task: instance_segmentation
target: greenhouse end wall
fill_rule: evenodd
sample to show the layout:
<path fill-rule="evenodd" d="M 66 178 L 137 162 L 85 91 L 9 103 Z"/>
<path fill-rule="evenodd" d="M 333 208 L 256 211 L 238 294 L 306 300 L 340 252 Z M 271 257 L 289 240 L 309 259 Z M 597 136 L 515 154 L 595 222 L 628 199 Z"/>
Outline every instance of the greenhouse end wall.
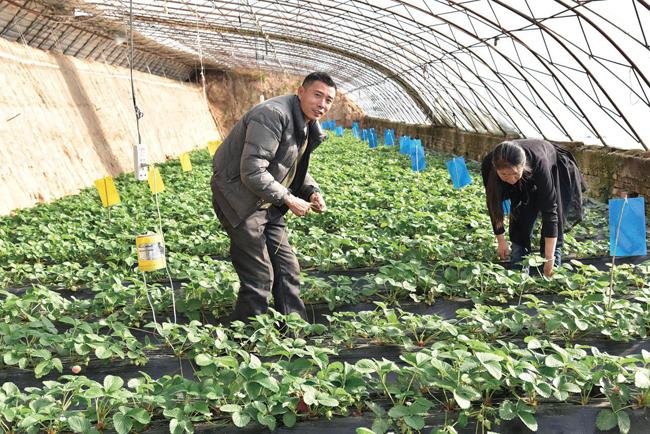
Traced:
<path fill-rule="evenodd" d="M 600 200 L 622 197 L 625 193 L 632 197 L 641 197 L 650 198 L 650 152 L 619 150 L 597 146 L 585 145 L 580 142 L 554 142 L 572 151 L 589 186 L 589 195 Z M 386 129 L 394 129 L 396 137 L 404 135 L 420 139 L 426 148 L 463 156 L 470 159 L 479 161 L 499 143 L 504 140 L 504 137 L 459 131 L 451 128 L 426 125 L 392 122 L 367 116 L 362 123 L 363 128 L 373 127 L 381 134 Z M 650 200 L 645 200 L 646 209 L 650 211 Z M 516 138 L 516 136 L 507 136 L 507 138 Z"/>
<path fill-rule="evenodd" d="M 305 76 L 290 74 L 284 74 L 280 72 L 275 72 L 240 69 L 225 71 L 218 71 L 207 76 L 206 81 L 207 97 L 210 105 L 210 109 L 221 134 L 225 137 L 236 123 L 244 116 L 246 112 L 260 101 L 260 92 L 267 99 L 288 94 L 296 94 Z M 358 122 L 366 116 L 345 92 L 339 91 L 329 112 L 324 115 L 320 122 L 334 119 L 340 124 L 349 126 L 354 122 Z"/>
<path fill-rule="evenodd" d="M 41 202 L 48 202 L 67 195 L 78 193 L 80 189 L 91 186 L 96 179 L 133 171 L 133 146 L 138 140 L 129 69 L 32 48 L 0 38 L 0 80 L 3 84 L 0 96 L 0 114 L 5 121 L 0 124 L 2 135 L 0 177 L 0 215 Z M 206 147 L 208 141 L 221 139 L 215 123 L 207 108 L 199 86 L 145 73 L 133 71 L 138 106 L 144 115 L 140 121 L 141 142 L 148 146 L 149 163 L 156 163 L 177 157 L 184 152 Z"/>

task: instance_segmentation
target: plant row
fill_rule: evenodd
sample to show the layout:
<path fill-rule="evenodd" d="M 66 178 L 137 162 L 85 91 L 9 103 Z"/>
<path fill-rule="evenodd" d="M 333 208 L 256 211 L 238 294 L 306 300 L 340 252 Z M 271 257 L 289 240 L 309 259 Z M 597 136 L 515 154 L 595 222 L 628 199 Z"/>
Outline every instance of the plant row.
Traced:
<path fill-rule="evenodd" d="M 175 350 L 183 348 L 194 362 L 197 381 L 178 376 L 154 379 L 145 374 L 125 384 L 121 378 L 107 375 L 101 383 L 79 376 L 64 375 L 57 381 L 45 381 L 42 388 L 30 387 L 21 391 L 12 383 L 3 384 L 0 394 L 0 426 L 7 432 L 56 432 L 68 430 L 89 433 L 111 428 L 120 433 L 144 430 L 152 420 L 168 419 L 171 433 L 193 432 L 193 423 L 208 421 L 223 423 L 229 420 L 241 428 L 254 421 L 273 430 L 280 423 L 290 427 L 302 418 L 346 416 L 353 412 L 373 411 L 377 416 L 372 431 L 382 434 L 390 429 L 416 433 L 424 427 L 424 417 L 431 411 L 444 411 L 450 415 L 445 428 L 462 428 L 474 418 L 488 430 L 503 420 L 518 418 L 531 430 L 536 431 L 535 406 L 541 402 L 576 401 L 586 406 L 592 399 L 606 399 L 611 405 L 599 413 L 597 424 L 604 431 L 617 425 L 624 434 L 629 430 L 628 408 L 648 407 L 650 396 L 650 353 L 619 357 L 577 347 L 561 347 L 547 340 L 529 337 L 524 348 L 504 341 L 491 344 L 452 333 L 450 338 L 439 337 L 430 347 L 400 355 L 399 361 L 362 359 L 353 364 L 329 361 L 334 350 L 308 344 L 303 338 L 286 338 L 287 333 L 302 333 L 317 340 L 324 327 L 307 324 L 295 315 L 285 316 L 259 316 L 253 324 L 235 323 L 232 330 L 192 323 L 188 325 L 163 324 L 159 330 Z M 387 412 L 371 401 L 380 399 L 390 400 L 391 407 Z M 247 350 L 252 345 L 262 358 Z"/>
<path fill-rule="evenodd" d="M 468 259 L 495 259 L 494 240 L 485 210 L 483 193 L 478 181 L 464 189 L 461 197 L 454 191 L 450 182 L 442 154 L 427 153 L 429 170 L 422 174 L 419 186 L 405 161 L 389 148 L 368 153 L 354 138 L 333 138 L 318 150 L 312 165 L 312 173 L 321 183 L 330 211 L 322 214 L 310 214 L 305 218 L 288 218 L 289 240 L 299 247 L 297 254 L 303 268 L 331 269 L 381 265 L 392 259 L 447 260 L 459 256 Z M 93 189 L 86 189 L 76 196 L 66 197 L 52 204 L 16 211 L 14 215 L 0 218 L 0 284 L 53 283 L 72 286 L 100 281 L 105 271 L 130 274 L 136 264 L 135 236 L 158 228 L 156 206 L 147 186 L 126 174 L 116 180 L 124 201 L 108 210 L 101 208 L 98 193 Z M 174 266 L 182 270 L 189 267 L 181 262 L 184 256 L 228 255 L 229 240 L 212 211 L 208 185 L 211 172 L 211 159 L 206 151 L 197 151 L 192 155 L 195 170 L 182 174 L 178 161 L 171 161 L 159 166 L 168 189 L 159 196 L 163 228 L 169 255 L 178 254 L 180 262 Z M 606 242 L 578 241 L 569 234 L 565 251 L 583 256 L 604 254 L 607 250 Z M 595 208 L 575 236 L 592 233 L 605 224 L 605 211 Z M 472 169 L 473 178 L 480 179 L 475 164 Z"/>

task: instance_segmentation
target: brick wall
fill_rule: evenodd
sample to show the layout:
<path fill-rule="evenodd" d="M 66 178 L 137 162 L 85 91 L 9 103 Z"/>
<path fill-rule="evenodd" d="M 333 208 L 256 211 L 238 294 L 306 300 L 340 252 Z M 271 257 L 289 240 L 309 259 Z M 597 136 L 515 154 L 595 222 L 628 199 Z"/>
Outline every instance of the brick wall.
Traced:
<path fill-rule="evenodd" d="M 589 186 L 589 195 L 600 200 L 622 197 L 625 192 L 631 197 L 645 197 L 646 210 L 650 212 L 650 153 L 637 150 L 618 150 L 597 146 L 585 145 L 579 142 L 555 142 L 572 152 Z M 361 128 L 375 128 L 379 137 L 383 137 L 384 129 L 395 129 L 395 138 L 405 135 L 422 140 L 423 147 L 462 156 L 468 159 L 480 161 L 499 143 L 505 139 L 501 137 L 461 131 L 452 128 L 394 122 L 367 117 L 360 124 Z"/>

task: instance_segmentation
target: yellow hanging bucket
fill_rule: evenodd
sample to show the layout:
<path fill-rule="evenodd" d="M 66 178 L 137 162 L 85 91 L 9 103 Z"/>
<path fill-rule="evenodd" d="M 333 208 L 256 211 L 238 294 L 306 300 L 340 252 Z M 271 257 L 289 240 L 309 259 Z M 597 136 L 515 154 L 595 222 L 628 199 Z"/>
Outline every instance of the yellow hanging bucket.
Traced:
<path fill-rule="evenodd" d="M 136 237 L 136 243 L 138 259 L 138 266 L 141 271 L 154 271 L 165 267 L 165 257 L 162 236 L 156 233 L 149 233 L 147 234 Z"/>

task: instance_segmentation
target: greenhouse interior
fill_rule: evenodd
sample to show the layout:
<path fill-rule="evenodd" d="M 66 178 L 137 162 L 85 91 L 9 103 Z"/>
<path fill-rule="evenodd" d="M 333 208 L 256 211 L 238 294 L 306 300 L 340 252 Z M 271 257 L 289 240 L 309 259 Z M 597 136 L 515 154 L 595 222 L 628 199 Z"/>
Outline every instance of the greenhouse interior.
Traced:
<path fill-rule="evenodd" d="M 0 433 L 316 433 L 325 434 L 650 433 L 650 257 L 648 253 L 650 177 L 650 3 L 646 0 L 104 0 L 1 0 L 0 5 L 1 144 L 0 189 Z"/>

